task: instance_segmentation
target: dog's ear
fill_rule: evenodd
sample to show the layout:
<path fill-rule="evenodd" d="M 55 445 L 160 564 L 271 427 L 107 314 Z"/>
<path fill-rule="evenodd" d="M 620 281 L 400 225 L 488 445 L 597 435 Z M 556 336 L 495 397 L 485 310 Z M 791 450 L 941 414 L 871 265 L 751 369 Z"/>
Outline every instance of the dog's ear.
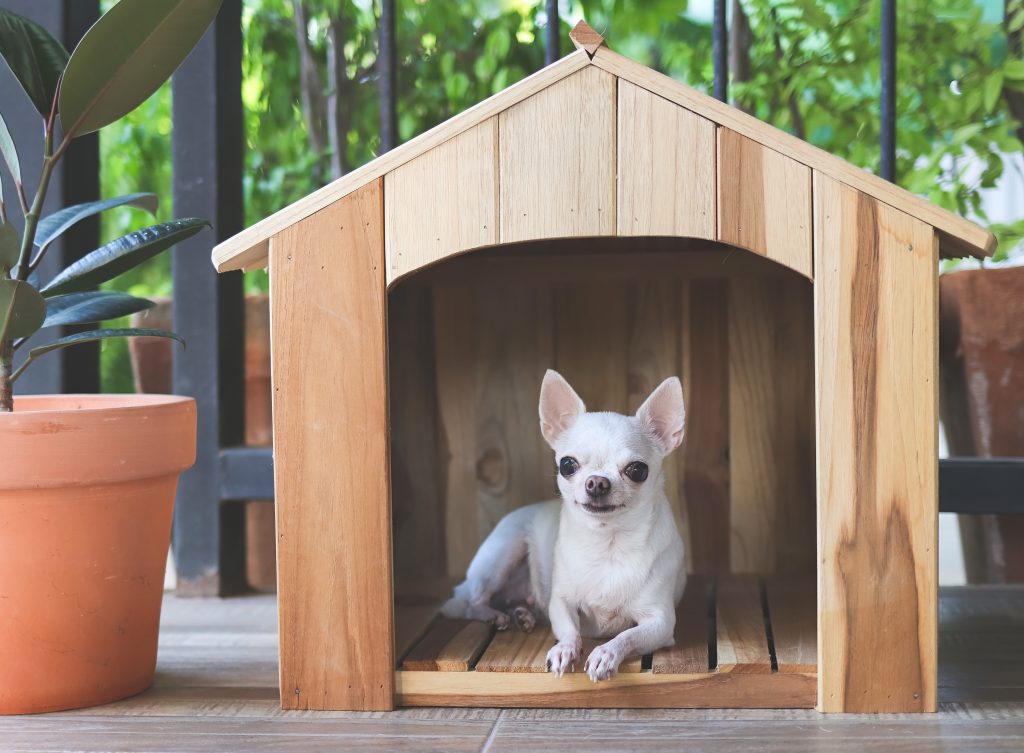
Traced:
<path fill-rule="evenodd" d="M 666 454 L 677 448 L 681 443 L 683 436 L 685 417 L 684 400 L 682 386 L 678 377 L 673 376 L 662 382 L 652 393 L 637 411 L 636 416 L 654 435 Z"/>
<path fill-rule="evenodd" d="M 540 391 L 539 411 L 541 430 L 546 441 L 553 447 L 559 436 L 572 426 L 586 410 L 584 403 L 564 378 L 556 371 L 548 369 L 544 377 Z"/>

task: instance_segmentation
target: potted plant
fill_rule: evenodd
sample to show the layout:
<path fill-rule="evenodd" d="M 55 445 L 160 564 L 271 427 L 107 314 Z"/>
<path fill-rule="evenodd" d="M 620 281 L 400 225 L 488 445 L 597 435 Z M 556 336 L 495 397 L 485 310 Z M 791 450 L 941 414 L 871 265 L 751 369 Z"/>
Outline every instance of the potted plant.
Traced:
<path fill-rule="evenodd" d="M 209 223 L 195 218 L 153 225 L 107 243 L 47 280 L 38 279 L 39 264 L 56 238 L 82 219 L 122 205 L 155 212 L 156 196 L 137 194 L 74 206 L 41 217 L 50 177 L 74 138 L 98 130 L 133 110 L 163 83 L 194 46 L 217 13 L 221 0 L 121 0 L 95 23 L 71 55 L 38 24 L 0 8 L 0 53 L 43 119 L 43 165 L 30 203 L 13 139 L 0 114 L 0 151 L 18 194 L 0 205 L 0 713 L 28 713 L 104 703 L 139 692 L 151 684 L 155 663 L 163 578 L 177 476 L 195 461 L 195 401 L 173 396 L 42 396 L 13 398 L 13 386 L 35 360 L 59 349 L 112 337 L 143 336 L 178 338 L 168 331 L 149 329 L 91 329 L 31 347 L 27 338 L 50 327 L 98 323 L 152 306 L 149 301 L 119 293 L 96 291 L 96 286 L 202 230 Z M 19 206 L 24 219 L 20 233 L 9 220 Z"/>

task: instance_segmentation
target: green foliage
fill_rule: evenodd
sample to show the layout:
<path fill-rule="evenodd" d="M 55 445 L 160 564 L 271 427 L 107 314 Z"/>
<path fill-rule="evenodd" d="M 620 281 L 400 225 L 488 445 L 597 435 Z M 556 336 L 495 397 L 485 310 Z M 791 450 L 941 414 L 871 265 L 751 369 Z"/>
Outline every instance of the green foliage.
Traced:
<path fill-rule="evenodd" d="M 53 171 L 75 137 L 100 129 L 132 110 L 159 87 L 199 40 L 218 10 L 221 0 L 121 0 L 86 33 L 70 57 L 41 27 L 6 10 L 0 10 L 0 52 L 43 118 L 42 171 L 30 207 L 24 197 L 19 164 L 5 123 L 0 130 L 0 150 L 17 186 L 24 219 L 21 242 L 12 241 L 5 206 L 0 206 L 0 334 L 0 412 L 13 410 L 11 386 L 37 356 L 80 343 L 129 336 L 180 337 L 154 329 L 107 329 L 71 335 L 32 349 L 20 367 L 13 369 L 14 352 L 41 327 L 91 322 L 148 308 L 151 302 L 117 293 L 89 291 L 200 231 L 210 223 L 199 219 L 173 220 L 123 235 L 75 262 L 40 289 L 36 273 L 51 243 L 79 221 L 117 207 L 134 206 L 155 213 L 158 203 L 155 195 L 137 193 L 65 208 L 44 219 L 40 216 Z M 66 128 L 62 134 L 55 129 L 55 115 L 58 111 Z"/>

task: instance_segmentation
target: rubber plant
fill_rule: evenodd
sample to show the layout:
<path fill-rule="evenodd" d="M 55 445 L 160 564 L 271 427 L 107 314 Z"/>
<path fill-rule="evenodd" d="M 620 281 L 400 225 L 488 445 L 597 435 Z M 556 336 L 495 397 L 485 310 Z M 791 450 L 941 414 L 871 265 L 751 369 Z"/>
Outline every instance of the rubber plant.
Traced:
<path fill-rule="evenodd" d="M 39 24 L 0 7 L 0 54 L 42 118 L 42 166 L 32 199 L 28 201 L 15 142 L 0 112 L 0 151 L 17 193 L 6 202 L 0 185 L 0 413 L 13 411 L 13 385 L 33 360 L 59 349 L 112 337 L 153 336 L 182 340 L 171 332 L 155 329 L 95 329 L 74 333 L 31 348 L 16 369 L 13 358 L 37 330 L 66 325 L 94 324 L 149 308 L 154 302 L 122 293 L 95 290 L 97 286 L 199 232 L 208 222 L 192 217 L 151 225 L 106 243 L 44 282 L 38 279 L 39 266 L 53 244 L 67 229 L 88 217 L 116 207 L 131 206 L 155 214 L 159 203 L 155 194 L 141 193 L 75 205 L 42 217 L 42 210 L 52 174 L 74 139 L 96 131 L 130 113 L 164 83 L 192 49 L 219 11 L 221 0 L 120 0 L 89 29 L 71 54 Z M 23 217 L 20 234 L 8 217 L 17 205 Z"/>

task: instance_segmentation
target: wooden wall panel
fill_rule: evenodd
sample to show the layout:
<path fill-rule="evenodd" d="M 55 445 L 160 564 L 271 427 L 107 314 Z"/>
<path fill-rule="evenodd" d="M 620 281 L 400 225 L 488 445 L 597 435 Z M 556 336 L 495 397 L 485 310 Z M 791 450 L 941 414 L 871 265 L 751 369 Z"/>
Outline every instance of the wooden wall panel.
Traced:
<path fill-rule="evenodd" d="M 554 457 L 540 435 L 537 404 L 543 373 L 555 362 L 551 289 L 490 283 L 468 287 L 438 286 L 434 292 L 438 401 L 444 448 L 441 462 L 447 519 L 447 563 L 449 575 L 461 578 L 481 541 L 505 513 L 516 507 L 556 496 Z"/>
<path fill-rule="evenodd" d="M 615 234 L 615 77 L 591 65 L 554 84 L 499 114 L 500 176 L 500 241 L 504 243 L 547 237 Z"/>
<path fill-rule="evenodd" d="M 715 156 L 715 124 L 626 80 L 618 80 L 618 123 L 617 156 L 618 160 L 617 225 L 619 235 L 656 235 L 697 237 L 716 240 Z"/>
<path fill-rule="evenodd" d="M 808 281 L 791 276 L 784 278 L 737 278 L 729 280 L 729 380 L 731 535 L 730 559 L 733 572 L 813 572 L 815 543 L 813 354 L 811 288 Z"/>
<path fill-rule="evenodd" d="M 774 260 L 809 278 L 813 278 L 811 224 L 811 170 L 804 165 L 724 127 L 718 129 L 718 236 L 721 241 L 734 244 Z"/>
<path fill-rule="evenodd" d="M 391 525 L 389 478 L 382 184 L 380 179 L 284 230 L 271 240 L 271 318 L 273 353 L 275 480 L 278 544 L 281 703 L 288 709 L 389 709 L 393 707 L 394 671 Z"/>
<path fill-rule="evenodd" d="M 496 243 L 498 238 L 497 195 L 497 117 L 493 117 L 389 172 L 385 176 L 385 248 L 388 284 L 403 275 L 430 264 L 458 251 Z"/>
<path fill-rule="evenodd" d="M 933 228 L 824 175 L 815 172 L 815 329 L 817 346 L 817 478 L 819 514 L 819 705 L 823 711 L 874 712 L 928 711 L 936 708 L 937 578 L 937 331 L 937 241 Z"/>

